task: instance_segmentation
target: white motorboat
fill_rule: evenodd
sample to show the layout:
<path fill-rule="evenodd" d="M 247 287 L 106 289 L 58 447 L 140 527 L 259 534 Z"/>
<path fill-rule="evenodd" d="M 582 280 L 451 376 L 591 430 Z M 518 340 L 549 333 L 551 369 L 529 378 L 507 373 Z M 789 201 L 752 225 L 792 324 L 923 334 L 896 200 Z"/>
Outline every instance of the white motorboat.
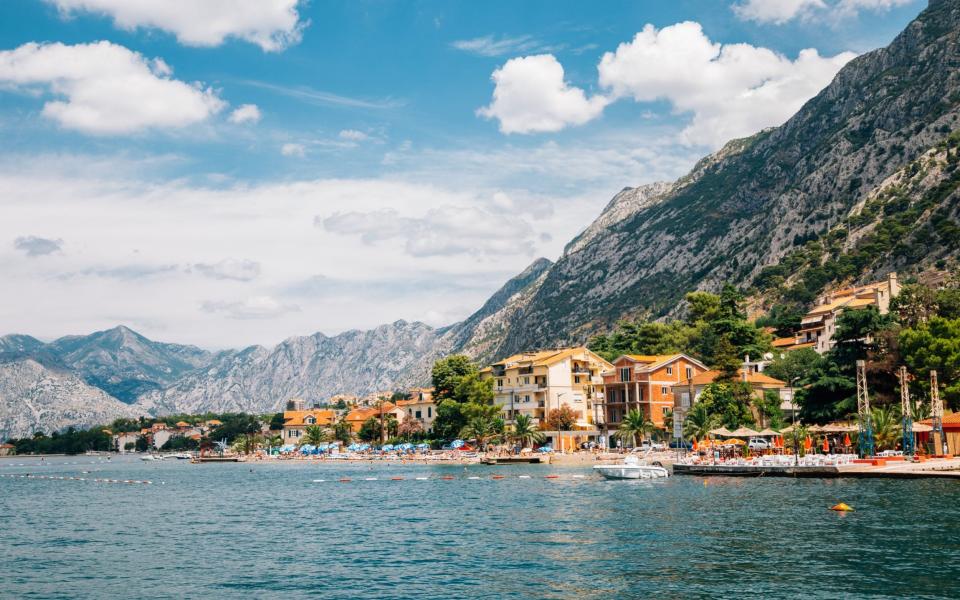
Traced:
<path fill-rule="evenodd" d="M 663 467 L 652 465 L 642 464 L 638 458 L 634 456 L 627 456 L 622 463 L 609 465 L 596 465 L 592 468 L 608 479 L 652 479 L 669 477 L 669 471 Z"/>
<path fill-rule="evenodd" d="M 178 460 L 189 460 L 193 458 L 193 454 L 186 452 L 179 453 L 173 454 L 169 456 Z"/>
<path fill-rule="evenodd" d="M 150 454 L 146 454 L 142 456 L 139 458 L 143 461 L 155 461 L 162 460 L 162 457 L 158 455 Z"/>

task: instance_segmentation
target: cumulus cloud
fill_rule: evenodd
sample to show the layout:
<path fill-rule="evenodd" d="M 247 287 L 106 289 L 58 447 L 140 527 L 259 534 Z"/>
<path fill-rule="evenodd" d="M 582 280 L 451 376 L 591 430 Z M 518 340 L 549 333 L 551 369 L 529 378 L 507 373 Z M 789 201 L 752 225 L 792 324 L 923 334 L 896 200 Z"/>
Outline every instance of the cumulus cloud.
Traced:
<path fill-rule="evenodd" d="M 212 89 L 173 79 L 171 68 L 160 59 L 149 59 L 124 47 L 105 41 L 75 45 L 27 43 L 13 50 L 0 52 L 0 83 L 25 91 L 46 91 L 59 98 L 45 102 L 42 114 L 66 128 L 92 134 L 127 134 L 150 128 L 179 128 L 199 123 L 221 110 L 226 105 Z"/>
<path fill-rule="evenodd" d="M 327 217 L 316 217 L 315 224 L 330 232 L 347 235 L 357 235 L 367 244 L 393 239 L 403 240 L 406 253 L 416 257 L 441 256 L 464 254 L 496 256 L 521 253 L 532 254 L 534 247 L 534 232 L 526 221 L 474 207 L 445 206 L 429 210 L 423 217 L 408 217 L 388 208 L 367 212 L 339 212 Z"/>
<path fill-rule="evenodd" d="M 815 49 L 804 49 L 794 61 L 767 48 L 741 44 L 713 44 L 697 22 L 684 22 L 659 30 L 649 24 L 629 42 L 621 44 L 616 51 L 605 53 L 599 65 L 600 84 L 616 98 L 629 97 L 640 103 L 667 99 L 678 113 L 690 113 L 693 118 L 681 135 L 687 143 L 716 147 L 731 139 L 751 134 L 766 127 L 780 125 L 829 83 L 839 69 L 856 55 L 848 52 L 831 57 L 821 57 Z"/>
<path fill-rule="evenodd" d="M 113 19 L 116 26 L 123 29 L 152 28 L 172 33 L 183 45 L 198 46 L 219 46 L 228 37 L 244 40 L 258 45 L 265 51 L 277 51 L 300 41 L 305 22 L 300 21 L 298 10 L 299 0 L 45 0 L 57 7 L 65 16 L 83 12 L 105 15 Z"/>
<path fill-rule="evenodd" d="M 537 55 L 511 59 L 493 73 L 492 78 L 495 85 L 492 104 L 477 111 L 480 116 L 499 121 L 499 130 L 504 133 L 526 133 L 558 131 L 568 126 L 583 124 L 599 116 L 609 101 L 604 97 L 597 95 L 588 98 L 582 89 L 568 84 L 564 79 L 564 69 L 552 54 Z"/>
<path fill-rule="evenodd" d="M 236 259 L 228 258 L 215 263 L 199 263 L 194 265 L 194 268 L 204 276 L 219 280 L 252 281 L 260 275 L 261 267 L 257 261 L 242 259 Z"/>
<path fill-rule="evenodd" d="M 228 120 L 233 123 L 237 124 L 252 123 L 256 123 L 260 121 L 261 117 L 261 112 L 255 104 L 243 104 L 231 112 Z"/>
<path fill-rule="evenodd" d="M 840 0 L 829 3 L 824 0 L 744 0 L 731 6 L 736 15 L 743 20 L 781 25 L 795 19 L 806 20 L 818 17 L 841 18 L 853 17 L 864 11 L 881 12 L 910 3 L 914 0 Z"/>
<path fill-rule="evenodd" d="M 281 153 L 283 156 L 294 157 L 298 157 L 303 158 L 306 154 L 306 148 L 303 144 L 297 143 L 286 143 L 281 146 Z"/>
<path fill-rule="evenodd" d="M 60 252 L 62 249 L 63 239 L 52 239 L 33 236 L 22 236 L 16 238 L 14 242 L 14 248 L 25 253 L 29 257 L 38 257 Z"/>
<path fill-rule="evenodd" d="M 255 296 L 239 301 L 205 301 L 201 304 L 201 308 L 204 312 L 221 314 L 233 319 L 269 319 L 278 317 L 291 312 L 299 312 L 300 308 L 296 305 L 283 303 L 269 296 Z"/>

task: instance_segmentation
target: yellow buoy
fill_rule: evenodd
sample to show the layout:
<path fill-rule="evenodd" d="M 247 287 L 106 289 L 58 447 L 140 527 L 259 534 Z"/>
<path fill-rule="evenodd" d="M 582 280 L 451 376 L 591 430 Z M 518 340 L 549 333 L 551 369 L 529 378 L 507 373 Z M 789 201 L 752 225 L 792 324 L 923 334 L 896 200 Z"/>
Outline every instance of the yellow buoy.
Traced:
<path fill-rule="evenodd" d="M 852 512 L 855 510 L 845 503 L 840 503 L 835 505 L 830 508 L 830 510 L 844 512 Z"/>

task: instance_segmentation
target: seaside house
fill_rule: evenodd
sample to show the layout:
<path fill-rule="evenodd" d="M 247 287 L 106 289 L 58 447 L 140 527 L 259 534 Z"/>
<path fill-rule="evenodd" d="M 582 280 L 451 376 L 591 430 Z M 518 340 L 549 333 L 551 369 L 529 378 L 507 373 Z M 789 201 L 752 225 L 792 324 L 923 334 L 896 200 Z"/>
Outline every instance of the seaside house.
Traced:
<path fill-rule="evenodd" d="M 422 427 L 424 432 L 430 432 L 434 421 L 436 417 L 436 406 L 433 399 L 433 388 L 414 388 L 409 391 L 410 399 L 397 401 L 396 406 L 405 413 L 404 419 L 412 419 L 418 421 Z"/>
<path fill-rule="evenodd" d="M 288 410 L 283 412 L 284 420 L 283 430 L 281 435 L 284 445 L 289 444 L 299 444 L 301 439 L 304 435 L 307 427 L 318 425 L 325 427 L 329 427 L 334 423 L 336 416 L 335 410 L 329 409 L 309 409 L 307 410 Z"/>
<path fill-rule="evenodd" d="M 755 398 L 762 398 L 767 390 L 771 390 L 777 393 L 781 401 L 780 408 L 786 412 L 794 409 L 792 402 L 793 398 L 793 391 L 787 383 L 748 368 L 740 368 L 739 373 L 739 379 L 750 386 L 752 394 Z M 674 409 L 686 412 L 699 398 L 705 388 L 714 382 L 721 372 L 714 370 L 709 370 L 700 373 L 673 386 L 673 397 Z"/>
<path fill-rule="evenodd" d="M 784 352 L 812 346 L 820 355 L 827 352 L 834 346 L 833 337 L 836 331 L 836 320 L 845 309 L 859 309 L 875 305 L 881 314 L 888 314 L 891 300 L 899 294 L 900 288 L 896 272 L 891 272 L 884 281 L 856 287 L 850 287 L 829 292 L 818 298 L 816 306 L 801 319 L 801 328 L 795 335 L 773 340 L 773 346 L 777 351 Z"/>
<path fill-rule="evenodd" d="M 659 428 L 671 425 L 665 422 L 665 416 L 674 409 L 674 386 L 707 371 L 707 366 L 686 354 L 678 353 L 666 355 L 621 355 L 603 374 L 603 394 L 597 408 L 598 419 L 602 424 L 607 436 L 619 427 L 625 415 L 632 410 L 641 410 L 646 418 Z"/>
<path fill-rule="evenodd" d="M 118 452 L 123 453 L 129 452 L 126 449 L 127 444 L 136 444 L 137 438 L 140 436 L 135 432 L 125 432 L 113 435 L 114 445 Z"/>
<path fill-rule="evenodd" d="M 0 456 L 11 456 L 16 454 L 16 447 L 12 444 L 8 443 L 0 444 Z"/>
<path fill-rule="evenodd" d="M 381 414 L 381 409 L 378 405 L 372 407 L 356 408 L 348 412 L 344 419 L 350 424 L 352 430 L 355 434 L 359 432 L 364 422 L 372 418 L 380 418 Z M 390 415 L 394 416 L 398 422 L 402 421 L 406 414 L 406 412 L 390 401 L 383 401 L 382 409 L 382 413 L 385 419 Z"/>
<path fill-rule="evenodd" d="M 543 428 L 550 411 L 566 406 L 577 416 L 574 430 L 566 433 L 545 431 L 549 443 L 558 448 L 595 440 L 600 433 L 596 426 L 594 408 L 598 390 L 602 383 L 601 372 L 612 368 L 612 364 L 585 347 L 574 347 L 515 354 L 480 370 L 481 377 L 494 380 L 495 403 L 503 405 L 504 421 L 510 425 L 518 414 L 526 415 Z M 560 445 L 560 436 L 569 441 Z"/>
<path fill-rule="evenodd" d="M 956 456 L 960 455 L 960 412 L 947 413 L 942 416 L 942 426 L 948 449 L 947 453 Z M 917 435 L 918 442 L 925 445 L 933 443 L 934 439 L 931 431 L 925 431 Z M 920 422 L 921 424 L 932 428 L 933 423 L 932 418 Z M 938 454 L 940 449 L 934 449 L 934 453 Z"/>

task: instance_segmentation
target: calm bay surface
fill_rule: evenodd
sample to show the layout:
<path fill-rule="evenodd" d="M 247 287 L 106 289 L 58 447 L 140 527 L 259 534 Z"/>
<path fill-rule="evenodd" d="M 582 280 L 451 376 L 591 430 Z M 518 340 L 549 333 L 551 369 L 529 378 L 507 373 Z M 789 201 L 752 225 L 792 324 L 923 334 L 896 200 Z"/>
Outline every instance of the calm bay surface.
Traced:
<path fill-rule="evenodd" d="M 0 459 L 0 473 L 152 480 L 154 485 L 108 484 L 80 481 L 0 477 L 0 509 L 3 550 L 0 554 L 0 596 L 7 598 L 217 597 L 432 598 L 522 598 L 703 597 L 960 597 L 953 578 L 960 567 L 960 481 L 738 479 L 678 477 L 652 482 L 619 482 L 596 479 L 588 469 L 541 466 L 483 467 L 292 462 L 191 465 L 185 461 L 142 462 L 134 458 L 65 457 Z M 827 508 L 841 500 L 857 508 L 855 513 L 834 513 Z"/>

